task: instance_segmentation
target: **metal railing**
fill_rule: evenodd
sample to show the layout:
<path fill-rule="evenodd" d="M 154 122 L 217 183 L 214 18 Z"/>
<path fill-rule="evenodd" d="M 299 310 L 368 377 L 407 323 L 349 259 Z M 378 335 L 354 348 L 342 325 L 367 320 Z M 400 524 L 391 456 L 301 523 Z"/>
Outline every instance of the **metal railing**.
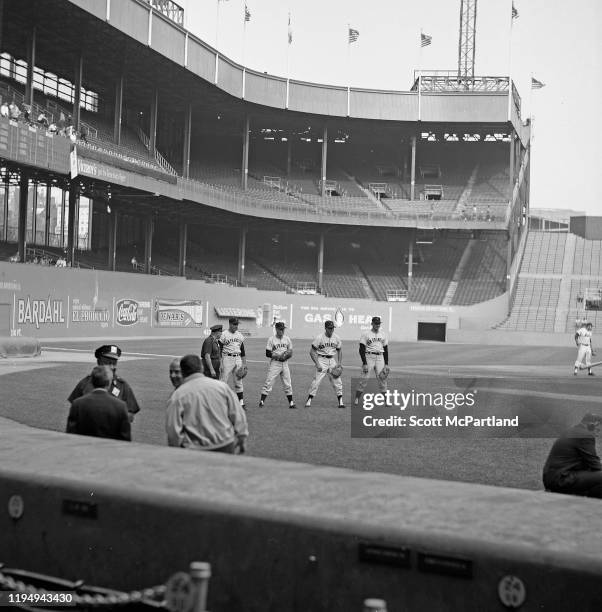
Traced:
<path fill-rule="evenodd" d="M 184 26 L 184 9 L 176 3 L 171 0 L 142 0 L 153 7 L 152 8 L 156 10 L 178 25 Z"/>
<path fill-rule="evenodd" d="M 164 171 L 170 174 L 177 176 L 178 174 L 177 172 L 162 155 L 155 147 L 154 156 L 155 160 Z M 150 139 L 138 125 L 135 129 L 139 138 L 145 147 L 150 153 Z"/>

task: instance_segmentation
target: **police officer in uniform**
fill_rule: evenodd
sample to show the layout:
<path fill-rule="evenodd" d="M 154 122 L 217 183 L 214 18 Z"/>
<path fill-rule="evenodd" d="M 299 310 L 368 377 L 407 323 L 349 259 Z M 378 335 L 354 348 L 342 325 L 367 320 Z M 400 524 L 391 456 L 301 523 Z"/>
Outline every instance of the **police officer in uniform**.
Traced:
<path fill-rule="evenodd" d="M 210 327 L 211 334 L 204 340 L 201 351 L 203 366 L 203 372 L 205 376 L 219 380 L 220 376 L 221 360 L 221 352 L 219 344 L 219 340 L 223 331 L 223 327 L 220 323 Z"/>
<path fill-rule="evenodd" d="M 110 394 L 126 403 L 130 422 L 134 420 L 134 415 L 141 411 L 132 389 L 126 380 L 117 375 L 117 363 L 122 351 L 117 345 L 104 345 L 96 349 L 94 354 L 97 360 L 97 365 L 105 365 L 109 366 L 112 372 L 113 376 L 109 390 Z M 68 401 L 71 405 L 74 400 L 92 391 L 94 388 L 91 381 L 91 375 L 88 375 L 78 382 L 76 386 L 68 397 Z"/>

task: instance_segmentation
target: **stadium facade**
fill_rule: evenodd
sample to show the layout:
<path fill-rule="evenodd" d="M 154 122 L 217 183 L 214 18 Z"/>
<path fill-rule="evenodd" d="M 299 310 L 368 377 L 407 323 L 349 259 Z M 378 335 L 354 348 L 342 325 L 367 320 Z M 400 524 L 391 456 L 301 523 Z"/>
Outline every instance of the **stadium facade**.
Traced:
<path fill-rule="evenodd" d="M 40 331 L 17 305 L 31 300 L 60 299 L 69 323 L 87 323 L 85 336 L 106 334 L 106 326 L 126 335 L 136 326 L 119 326 L 117 304 L 128 299 L 152 311 L 136 329 L 137 335 L 168 332 L 157 327 L 161 298 L 203 304 L 203 329 L 230 313 L 250 310 L 248 331 L 254 335 L 268 334 L 274 319 L 280 316 L 309 336 L 326 315 L 360 322 L 372 311 L 386 312 L 394 336 L 397 321 L 410 321 L 412 330 L 399 332 L 399 339 L 415 339 L 420 323 L 446 326 L 446 330 L 485 329 L 506 317 L 514 289 L 529 207 L 529 123 L 521 118 L 519 94 L 508 77 L 461 77 L 444 71 L 420 74 L 408 91 L 387 91 L 319 85 L 260 73 L 236 64 L 186 30 L 178 6 L 171 2 L 28 0 L 3 5 L 0 53 L 0 96 L 21 108 L 21 117 L 0 117 L 0 152 L 4 182 L 1 188 L 0 237 L 6 255 L 21 263 L 62 259 L 80 269 L 76 276 L 55 278 L 57 271 L 1 264 L 5 281 L 1 291 L 5 333 L 54 336 L 60 329 Z M 109 314 L 73 318 L 76 310 L 95 310 L 104 299 Z M 170 277 L 145 281 L 131 280 L 135 270 Z M 84 285 L 94 287 L 85 297 L 76 295 Z M 169 333 L 187 333 L 173 324 Z M 298 324 L 293 311 L 306 313 Z"/>

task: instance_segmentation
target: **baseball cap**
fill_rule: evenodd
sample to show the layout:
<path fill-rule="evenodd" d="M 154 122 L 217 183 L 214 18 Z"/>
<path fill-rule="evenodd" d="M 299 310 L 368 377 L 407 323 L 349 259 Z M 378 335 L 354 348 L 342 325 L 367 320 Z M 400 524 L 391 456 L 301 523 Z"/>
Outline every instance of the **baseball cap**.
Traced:
<path fill-rule="evenodd" d="M 219 331 L 223 331 L 223 325 L 221 324 L 217 324 L 210 327 L 210 331 L 213 332 Z"/>
<path fill-rule="evenodd" d="M 327 328 L 334 328 L 335 326 L 334 322 L 329 320 L 327 320 L 326 322 L 325 320 L 324 327 Z"/>
<path fill-rule="evenodd" d="M 238 325 L 239 323 L 239 322 L 238 318 L 234 317 L 230 317 L 232 318 L 229 318 L 229 324 Z"/>
<path fill-rule="evenodd" d="M 116 360 L 121 356 L 122 351 L 118 346 L 114 345 L 104 345 L 96 349 L 94 356 L 98 359 L 102 357 L 109 358 Z"/>
<path fill-rule="evenodd" d="M 280 329 L 285 329 L 286 326 L 284 322 L 276 322 L 275 324 L 275 328 Z"/>
<path fill-rule="evenodd" d="M 381 318 L 378 316 L 373 316 L 372 319 L 372 323 L 375 324 L 380 324 L 381 322 Z"/>

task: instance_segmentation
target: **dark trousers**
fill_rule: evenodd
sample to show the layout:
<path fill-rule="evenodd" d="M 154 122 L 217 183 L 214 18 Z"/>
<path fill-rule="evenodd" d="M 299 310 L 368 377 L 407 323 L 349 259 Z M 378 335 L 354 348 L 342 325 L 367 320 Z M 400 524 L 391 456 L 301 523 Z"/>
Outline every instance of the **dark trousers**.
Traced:
<path fill-rule="evenodd" d="M 602 499 L 602 471 L 574 471 L 562 475 L 553 482 L 545 487 L 554 492 Z"/>
<path fill-rule="evenodd" d="M 212 364 L 216 374 L 215 378 L 219 380 L 220 374 L 220 366 L 221 362 L 218 360 L 212 360 Z M 204 363 L 203 365 L 204 369 L 203 371 L 204 375 L 211 378 L 211 373 L 210 371 Z"/>

